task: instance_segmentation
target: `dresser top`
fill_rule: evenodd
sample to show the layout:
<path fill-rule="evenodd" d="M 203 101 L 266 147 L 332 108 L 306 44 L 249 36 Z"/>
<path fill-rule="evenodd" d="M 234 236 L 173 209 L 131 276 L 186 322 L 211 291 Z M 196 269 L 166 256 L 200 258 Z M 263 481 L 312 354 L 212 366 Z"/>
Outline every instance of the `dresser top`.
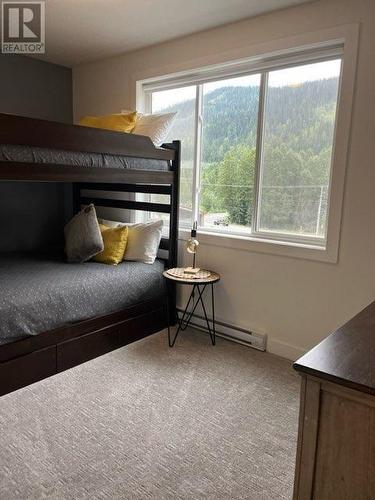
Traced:
<path fill-rule="evenodd" d="M 375 395 L 375 302 L 373 302 L 344 325 L 295 362 L 293 366 L 298 371 L 364 392 Z"/>

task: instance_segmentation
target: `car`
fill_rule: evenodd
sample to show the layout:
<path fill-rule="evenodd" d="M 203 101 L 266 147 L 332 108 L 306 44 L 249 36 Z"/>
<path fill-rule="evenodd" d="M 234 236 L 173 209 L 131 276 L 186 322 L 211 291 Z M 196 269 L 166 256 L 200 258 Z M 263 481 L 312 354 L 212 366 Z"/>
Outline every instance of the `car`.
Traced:
<path fill-rule="evenodd" d="M 218 219 L 214 220 L 214 225 L 217 225 L 228 226 L 228 221 L 227 223 L 226 219 L 222 218 L 220 219 Z"/>

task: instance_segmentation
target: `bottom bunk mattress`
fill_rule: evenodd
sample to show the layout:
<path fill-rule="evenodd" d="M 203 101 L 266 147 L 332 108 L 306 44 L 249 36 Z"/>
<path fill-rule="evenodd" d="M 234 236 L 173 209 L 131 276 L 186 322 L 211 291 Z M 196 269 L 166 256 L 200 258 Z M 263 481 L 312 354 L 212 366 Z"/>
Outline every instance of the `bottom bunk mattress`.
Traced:
<path fill-rule="evenodd" d="M 0 257 L 0 344 L 8 343 L 28 336 L 34 335 L 76 322 L 118 311 L 147 300 L 158 299 L 166 292 L 163 275 L 164 263 L 157 259 L 153 265 L 136 262 L 123 262 L 117 266 L 113 266 L 92 262 L 77 264 L 66 263 L 62 258 L 33 255 L 2 255 Z"/>

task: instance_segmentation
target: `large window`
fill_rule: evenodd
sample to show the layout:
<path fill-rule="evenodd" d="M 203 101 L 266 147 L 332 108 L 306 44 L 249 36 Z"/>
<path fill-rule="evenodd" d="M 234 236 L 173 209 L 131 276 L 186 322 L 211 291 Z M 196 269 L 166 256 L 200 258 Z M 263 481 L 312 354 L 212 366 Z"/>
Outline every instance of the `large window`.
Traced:
<path fill-rule="evenodd" d="M 178 112 L 167 140 L 182 139 L 182 160 L 180 214 L 181 226 L 189 227 L 196 219 L 200 228 L 209 232 L 255 237 L 324 246 L 326 240 L 336 116 L 341 70 L 341 54 L 305 58 L 300 53 L 298 62 L 280 59 L 268 67 L 228 74 L 222 71 L 215 77 L 210 75 L 170 81 L 145 89 L 150 112 Z"/>

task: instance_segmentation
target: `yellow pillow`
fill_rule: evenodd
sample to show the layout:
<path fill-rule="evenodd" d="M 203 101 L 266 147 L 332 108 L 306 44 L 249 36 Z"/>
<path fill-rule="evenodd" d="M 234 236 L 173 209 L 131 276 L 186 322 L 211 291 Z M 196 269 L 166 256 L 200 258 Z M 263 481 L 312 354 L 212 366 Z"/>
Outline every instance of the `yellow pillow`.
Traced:
<path fill-rule="evenodd" d="M 99 224 L 100 229 L 102 236 L 104 244 L 104 250 L 98 254 L 93 258 L 94 261 L 106 264 L 116 265 L 120 263 L 123 259 L 127 243 L 128 235 L 128 229 L 126 226 L 122 227 L 111 228 L 102 224 Z"/>
<path fill-rule="evenodd" d="M 88 127 L 99 128 L 101 129 L 112 130 L 120 132 L 131 132 L 134 128 L 136 124 L 137 116 L 137 112 L 133 112 L 128 114 L 115 114 L 96 117 L 94 116 L 86 116 L 80 120 L 79 124 Z"/>

